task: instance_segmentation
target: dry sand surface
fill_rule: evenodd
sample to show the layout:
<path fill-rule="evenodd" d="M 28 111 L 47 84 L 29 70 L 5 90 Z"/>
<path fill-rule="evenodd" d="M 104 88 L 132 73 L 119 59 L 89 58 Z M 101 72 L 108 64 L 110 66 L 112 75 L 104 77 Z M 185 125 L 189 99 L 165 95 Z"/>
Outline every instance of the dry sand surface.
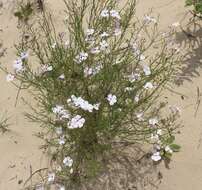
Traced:
<path fill-rule="evenodd" d="M 177 141 L 182 147 L 182 151 L 174 156 L 168 171 L 162 164 L 161 169 L 163 176 L 162 182 L 159 187 L 160 190 L 202 190 L 202 109 L 200 105 L 196 117 L 194 114 L 196 108 L 197 92 L 197 87 L 202 90 L 202 78 L 200 77 L 202 61 L 202 32 L 198 26 L 192 33 L 198 37 L 189 40 L 186 35 L 179 30 L 177 37 L 177 42 L 186 54 L 183 66 L 183 72 L 179 86 L 175 85 L 174 90 L 184 95 L 179 95 L 173 92 L 168 92 L 164 95 L 167 97 L 169 104 L 173 104 L 179 106 L 182 111 L 181 121 L 184 126 L 181 130 L 181 134 L 177 135 Z M 2 72 L 0 76 L 1 92 L 0 101 L 1 113 L 5 111 L 11 116 L 10 123 L 11 123 L 10 132 L 0 136 L 0 190 L 18 190 L 21 186 L 20 182 L 25 180 L 29 175 L 31 165 L 33 171 L 45 166 L 45 159 L 39 147 L 43 143 L 33 134 L 39 131 L 36 125 L 29 123 L 24 119 L 23 114 L 26 108 L 20 100 L 16 108 L 14 105 L 17 92 L 15 88 L 10 84 L 6 83 L 5 76 Z M 160 15 L 160 28 L 165 31 L 173 22 L 181 22 L 185 28 L 189 20 L 187 14 L 188 10 L 184 6 L 184 0 L 140 0 L 137 7 L 137 14 L 142 15 L 147 12 L 152 8 L 154 15 Z M 0 9 L 0 41 L 4 45 L 0 50 L 0 54 L 5 47 L 6 49 L 5 55 L 0 60 L 0 62 L 10 67 L 15 57 L 15 51 L 12 45 L 17 41 L 19 34 L 17 30 L 17 20 L 12 16 L 12 11 L 15 1 L 9 0 L 0 0 L 3 5 Z M 59 0 L 46 0 L 48 8 L 54 10 L 55 20 L 61 19 L 62 5 Z M 192 43 L 191 47 L 188 45 Z M 28 95 L 22 94 L 26 97 Z"/>

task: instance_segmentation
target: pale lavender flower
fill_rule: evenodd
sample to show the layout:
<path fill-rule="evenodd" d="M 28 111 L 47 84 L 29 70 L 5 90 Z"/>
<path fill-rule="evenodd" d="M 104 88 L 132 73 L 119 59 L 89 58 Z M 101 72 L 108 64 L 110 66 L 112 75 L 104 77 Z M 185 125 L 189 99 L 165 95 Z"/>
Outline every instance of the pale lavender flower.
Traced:
<path fill-rule="evenodd" d="M 80 116 L 81 115 L 76 115 L 76 116 L 72 118 L 70 122 L 68 124 L 68 128 L 71 129 L 82 128 L 85 122 L 85 119 Z"/>
<path fill-rule="evenodd" d="M 48 176 L 48 182 L 54 182 L 55 178 L 55 173 L 49 173 Z"/>
<path fill-rule="evenodd" d="M 115 95 L 109 94 L 107 97 L 107 99 L 110 105 L 113 106 L 117 101 L 117 97 Z"/>
<path fill-rule="evenodd" d="M 6 81 L 9 82 L 13 81 L 15 77 L 14 75 L 10 74 L 9 73 L 6 77 Z"/>
<path fill-rule="evenodd" d="M 101 11 L 101 17 L 108 18 L 109 16 L 109 10 L 105 9 Z"/>
<path fill-rule="evenodd" d="M 157 152 L 153 153 L 153 155 L 151 157 L 152 160 L 156 162 L 161 160 L 161 157 L 160 152 Z"/>
<path fill-rule="evenodd" d="M 121 19 L 120 15 L 118 14 L 120 13 L 115 10 L 111 10 L 110 12 L 110 16 L 119 20 Z"/>
<path fill-rule="evenodd" d="M 64 165 L 68 167 L 72 167 L 73 163 L 73 159 L 70 157 L 68 156 L 64 158 L 63 163 Z"/>

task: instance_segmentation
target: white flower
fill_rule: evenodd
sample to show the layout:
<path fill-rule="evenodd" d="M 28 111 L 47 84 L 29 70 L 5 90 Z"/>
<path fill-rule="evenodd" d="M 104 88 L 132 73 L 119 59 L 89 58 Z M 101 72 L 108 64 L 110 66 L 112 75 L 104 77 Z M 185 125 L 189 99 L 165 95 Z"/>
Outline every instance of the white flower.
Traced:
<path fill-rule="evenodd" d="M 97 54 L 101 52 L 100 51 L 99 47 L 95 47 L 91 49 L 91 53 L 93 54 Z"/>
<path fill-rule="evenodd" d="M 155 142 L 159 141 L 159 135 L 155 134 L 151 134 L 151 140 Z"/>
<path fill-rule="evenodd" d="M 86 111 L 92 112 L 94 108 L 94 106 L 87 101 L 80 97 L 77 97 L 74 95 L 71 96 L 72 101 L 76 107 L 80 107 L 82 109 Z"/>
<path fill-rule="evenodd" d="M 78 61 L 80 63 L 84 61 L 88 58 L 88 53 L 84 52 L 81 52 L 80 54 L 76 56 L 76 58 Z"/>
<path fill-rule="evenodd" d="M 55 113 L 59 118 L 60 119 L 67 119 L 71 116 L 70 115 L 68 111 L 64 109 L 64 106 L 58 105 L 56 105 L 56 106 L 52 108 L 53 113 Z"/>
<path fill-rule="evenodd" d="M 138 73 L 132 73 L 132 74 L 128 76 L 129 81 L 132 83 L 140 79 L 140 74 Z"/>
<path fill-rule="evenodd" d="M 155 161 L 160 161 L 161 159 L 161 157 L 160 152 L 157 152 L 153 153 L 153 155 L 151 157 L 152 160 Z"/>
<path fill-rule="evenodd" d="M 87 29 L 86 34 L 89 36 L 94 34 L 95 30 L 93 29 Z"/>
<path fill-rule="evenodd" d="M 48 176 L 48 182 L 53 182 L 55 179 L 55 173 L 49 173 Z"/>
<path fill-rule="evenodd" d="M 57 44 L 55 41 L 51 46 L 54 50 L 55 49 Z"/>
<path fill-rule="evenodd" d="M 63 74 L 61 74 L 58 78 L 62 80 L 66 79 L 65 78 L 65 75 Z"/>
<path fill-rule="evenodd" d="M 119 14 L 116 10 L 111 10 L 110 13 L 111 17 L 115 18 L 120 20 L 121 18 Z"/>
<path fill-rule="evenodd" d="M 129 92 L 133 90 L 133 88 L 131 87 L 126 87 L 124 90 L 124 92 Z"/>
<path fill-rule="evenodd" d="M 14 63 L 13 67 L 17 73 L 18 72 L 19 72 L 24 70 L 23 63 L 21 59 L 18 59 L 14 61 Z"/>
<path fill-rule="evenodd" d="M 22 60 L 27 59 L 29 55 L 28 52 L 22 52 L 20 56 L 20 57 Z"/>
<path fill-rule="evenodd" d="M 173 150 L 169 147 L 171 146 L 166 146 L 165 149 L 165 151 L 172 154 L 173 152 Z"/>
<path fill-rule="evenodd" d="M 100 103 L 96 103 L 98 104 L 94 104 L 93 106 L 95 110 L 99 110 Z"/>
<path fill-rule="evenodd" d="M 145 64 L 142 65 L 143 69 L 143 70 L 146 76 L 147 76 L 151 75 L 151 71 L 149 66 Z"/>
<path fill-rule="evenodd" d="M 72 167 L 73 163 L 73 159 L 68 156 L 64 158 L 63 163 L 64 165 L 68 167 Z"/>
<path fill-rule="evenodd" d="M 69 41 L 67 41 L 69 40 L 65 41 L 64 45 L 67 47 L 69 46 Z"/>
<path fill-rule="evenodd" d="M 149 118 L 149 124 L 152 126 L 156 126 L 154 125 L 158 124 L 158 119 L 156 118 L 151 118 L 150 120 Z"/>
<path fill-rule="evenodd" d="M 49 72 L 53 70 L 53 67 L 50 65 L 45 64 L 44 66 L 43 64 L 41 68 L 42 72 L 42 73 Z"/>
<path fill-rule="evenodd" d="M 144 86 L 145 89 L 150 89 L 154 88 L 153 84 L 151 82 L 147 82 Z"/>
<path fill-rule="evenodd" d="M 60 145 L 64 145 L 66 141 L 64 136 L 61 136 L 58 140 L 58 141 Z"/>
<path fill-rule="evenodd" d="M 107 41 L 103 40 L 100 42 L 100 50 L 106 50 L 108 48 L 109 44 L 108 45 Z"/>
<path fill-rule="evenodd" d="M 64 108 L 64 106 L 60 105 L 56 105 L 56 106 L 52 108 L 53 113 L 58 114 L 62 113 L 61 112 Z"/>
<path fill-rule="evenodd" d="M 9 73 L 6 77 L 6 81 L 9 82 L 13 81 L 15 77 L 14 75 L 10 74 Z"/>
<path fill-rule="evenodd" d="M 76 116 L 72 118 L 70 122 L 68 123 L 68 127 L 69 129 L 82 128 L 85 122 L 85 119 L 80 116 L 81 115 L 76 115 Z"/>
<path fill-rule="evenodd" d="M 141 113 L 137 113 L 136 116 L 138 120 L 139 121 L 143 121 L 144 119 L 143 118 L 143 114 L 144 116 L 143 112 L 139 112 Z"/>
<path fill-rule="evenodd" d="M 157 135 L 162 135 L 162 130 L 160 129 L 157 130 Z"/>
<path fill-rule="evenodd" d="M 107 97 L 107 99 L 110 105 L 113 106 L 117 101 L 117 97 L 115 95 L 109 94 Z"/>
<path fill-rule="evenodd" d="M 108 33 L 104 32 L 100 35 L 101 38 L 108 37 L 110 35 Z"/>
<path fill-rule="evenodd" d="M 109 11 L 106 9 L 105 9 L 101 11 L 101 17 L 105 17 L 103 18 L 108 17 L 109 17 Z"/>
<path fill-rule="evenodd" d="M 140 54 L 139 57 L 140 61 L 142 61 L 146 59 L 144 55 L 142 54 Z"/>
<path fill-rule="evenodd" d="M 84 76 L 87 77 L 93 74 L 93 69 L 88 67 L 87 66 L 84 70 Z"/>

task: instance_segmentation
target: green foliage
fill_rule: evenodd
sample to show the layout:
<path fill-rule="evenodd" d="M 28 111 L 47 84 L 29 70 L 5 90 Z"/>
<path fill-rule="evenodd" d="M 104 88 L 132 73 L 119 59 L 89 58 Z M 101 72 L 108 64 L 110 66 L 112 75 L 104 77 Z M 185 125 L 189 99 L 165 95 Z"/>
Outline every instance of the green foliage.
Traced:
<path fill-rule="evenodd" d="M 33 14 L 33 5 L 32 3 L 28 1 L 28 2 L 24 4 L 22 3 L 19 5 L 18 10 L 14 12 L 14 16 L 18 18 L 18 20 L 22 22 L 27 23 L 30 18 Z"/>
<path fill-rule="evenodd" d="M 194 8 L 195 15 L 196 14 L 202 14 L 202 0 L 186 0 L 186 6 L 193 6 Z"/>
<path fill-rule="evenodd" d="M 181 146 L 176 144 L 171 144 L 170 147 L 174 152 L 179 152 L 181 148 Z"/>

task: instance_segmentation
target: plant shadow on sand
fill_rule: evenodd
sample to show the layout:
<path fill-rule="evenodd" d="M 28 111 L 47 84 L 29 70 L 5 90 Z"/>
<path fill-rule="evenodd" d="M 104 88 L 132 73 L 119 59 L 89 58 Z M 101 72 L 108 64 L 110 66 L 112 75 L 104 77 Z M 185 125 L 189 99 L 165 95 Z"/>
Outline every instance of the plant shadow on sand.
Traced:
<path fill-rule="evenodd" d="M 106 160 L 106 168 L 102 174 L 93 182 L 85 186 L 81 189 L 89 190 L 93 190 L 95 189 L 102 190 L 100 189 L 111 190 L 154 190 L 158 189 L 159 184 L 161 183 L 162 175 L 158 170 L 157 164 L 154 163 L 151 159 L 151 154 L 144 152 L 141 148 L 136 145 L 129 146 L 125 147 L 124 151 L 117 152 L 111 155 L 111 159 Z"/>
<path fill-rule="evenodd" d="M 182 85 L 184 81 L 187 81 L 192 82 L 192 78 L 199 77 L 200 73 L 199 69 L 202 68 L 202 24 L 202 20 L 194 18 L 191 18 L 188 24 L 184 26 L 182 26 L 180 30 L 181 31 L 176 34 L 176 41 L 179 45 L 180 47 L 180 51 L 184 52 L 183 53 L 183 57 L 182 64 L 180 68 L 180 71 L 175 82 L 176 82 L 177 85 Z"/>

